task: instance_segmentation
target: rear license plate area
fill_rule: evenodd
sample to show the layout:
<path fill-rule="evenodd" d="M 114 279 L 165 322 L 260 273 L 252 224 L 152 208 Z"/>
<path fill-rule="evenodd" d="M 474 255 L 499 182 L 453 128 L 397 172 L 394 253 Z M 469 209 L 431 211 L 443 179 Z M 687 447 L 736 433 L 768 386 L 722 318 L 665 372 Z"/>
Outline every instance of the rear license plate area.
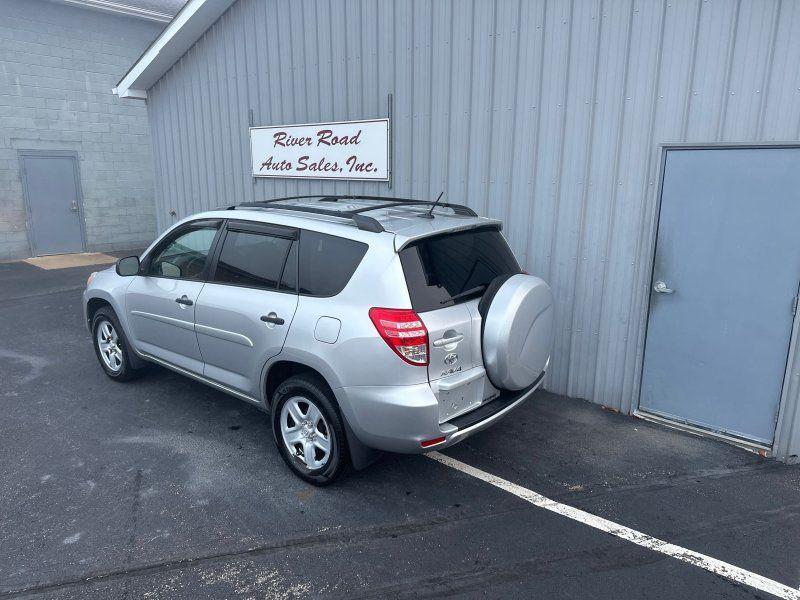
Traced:
<path fill-rule="evenodd" d="M 455 388 L 448 390 L 439 390 L 439 422 L 442 423 L 480 406 L 482 402 L 483 379 L 481 378 L 469 382 Z"/>

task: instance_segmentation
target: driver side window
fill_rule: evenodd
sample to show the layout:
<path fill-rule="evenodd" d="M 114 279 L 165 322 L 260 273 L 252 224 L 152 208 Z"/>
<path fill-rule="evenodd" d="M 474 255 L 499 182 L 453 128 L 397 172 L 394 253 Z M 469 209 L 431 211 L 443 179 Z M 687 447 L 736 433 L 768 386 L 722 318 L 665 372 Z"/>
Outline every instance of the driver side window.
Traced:
<path fill-rule="evenodd" d="M 155 253 L 147 269 L 147 276 L 195 280 L 202 280 L 210 249 L 218 229 L 218 224 L 209 223 L 209 224 L 180 232 Z"/>

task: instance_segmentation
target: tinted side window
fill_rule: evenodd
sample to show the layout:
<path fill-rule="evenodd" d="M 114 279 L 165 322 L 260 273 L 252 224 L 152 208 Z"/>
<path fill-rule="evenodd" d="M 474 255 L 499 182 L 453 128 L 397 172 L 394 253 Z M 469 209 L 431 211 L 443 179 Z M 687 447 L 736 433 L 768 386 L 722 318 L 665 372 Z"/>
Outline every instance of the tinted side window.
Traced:
<path fill-rule="evenodd" d="M 293 240 L 255 233 L 236 231 L 227 231 L 214 274 L 214 281 L 268 289 L 276 289 L 291 245 Z"/>
<path fill-rule="evenodd" d="M 299 293 L 316 296 L 332 296 L 340 293 L 350 279 L 368 249 L 368 244 L 339 237 L 303 230 L 300 236 L 299 271 L 300 284 Z"/>
<path fill-rule="evenodd" d="M 146 274 L 150 276 L 199 280 L 203 278 L 206 261 L 213 241 L 218 229 L 218 224 L 210 224 L 185 231 L 179 232 L 159 250 L 157 250 L 150 262 Z"/>
<path fill-rule="evenodd" d="M 449 306 L 469 298 L 453 301 L 452 296 L 483 286 L 488 286 L 494 278 L 500 275 L 521 273 L 521 269 L 513 254 L 499 231 L 492 229 L 484 229 L 460 232 L 424 239 L 402 250 L 400 256 L 413 307 L 418 313 Z M 480 289 L 472 298 L 481 296 Z"/>

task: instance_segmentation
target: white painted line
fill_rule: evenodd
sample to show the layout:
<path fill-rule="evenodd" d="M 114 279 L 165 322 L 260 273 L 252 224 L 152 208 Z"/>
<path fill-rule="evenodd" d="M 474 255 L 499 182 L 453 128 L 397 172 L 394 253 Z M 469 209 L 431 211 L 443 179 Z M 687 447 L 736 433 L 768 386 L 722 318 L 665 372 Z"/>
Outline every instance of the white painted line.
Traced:
<path fill-rule="evenodd" d="M 436 452 L 430 452 L 427 456 L 447 466 L 477 478 L 514 495 L 538 507 L 548 510 L 651 550 L 701 568 L 732 581 L 742 584 L 787 600 L 800 600 L 800 591 L 765 577 L 703 554 L 678 546 L 578 509 L 552 500 L 538 493 Z"/>

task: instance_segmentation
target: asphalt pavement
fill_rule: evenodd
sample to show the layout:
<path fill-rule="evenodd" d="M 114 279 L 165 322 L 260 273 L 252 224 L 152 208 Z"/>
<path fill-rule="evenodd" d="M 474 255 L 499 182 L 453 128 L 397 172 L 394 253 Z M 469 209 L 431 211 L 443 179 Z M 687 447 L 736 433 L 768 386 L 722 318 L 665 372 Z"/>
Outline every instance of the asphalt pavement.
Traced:
<path fill-rule="evenodd" d="M 386 455 L 365 471 L 353 472 L 330 488 L 313 488 L 293 476 L 278 457 L 266 414 L 254 407 L 154 365 L 140 379 L 124 384 L 110 381 L 98 366 L 81 313 L 81 290 L 92 267 L 45 271 L 24 263 L 0 263 L 0 598 L 376 598 L 432 597 L 501 598 L 773 598 L 769 594 L 542 509 L 481 480 L 423 456 Z M 542 392 L 497 425 L 444 452 L 448 456 L 567 505 L 762 575 L 797 590 L 800 578 L 800 470 L 716 441 L 689 435 L 611 412 L 586 402 Z"/>

